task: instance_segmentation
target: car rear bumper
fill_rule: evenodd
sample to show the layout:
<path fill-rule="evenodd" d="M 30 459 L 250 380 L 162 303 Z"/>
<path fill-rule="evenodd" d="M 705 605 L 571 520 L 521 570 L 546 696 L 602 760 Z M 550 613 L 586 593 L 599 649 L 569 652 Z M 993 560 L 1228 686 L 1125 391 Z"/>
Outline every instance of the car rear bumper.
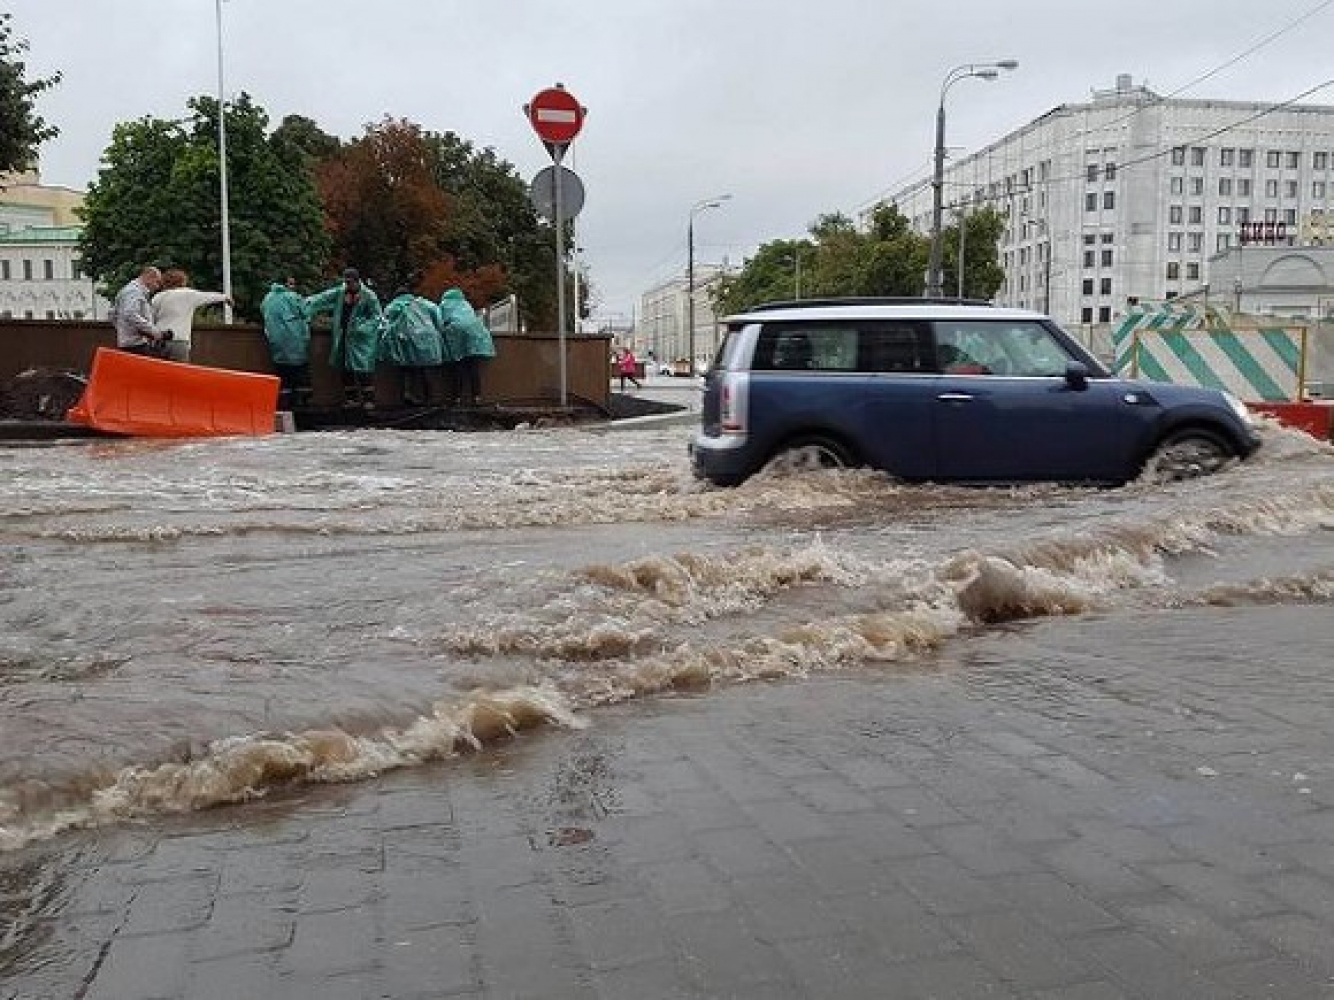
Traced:
<path fill-rule="evenodd" d="M 699 433 L 687 445 L 695 475 L 717 483 L 734 483 L 743 479 L 753 471 L 754 463 L 747 435 L 730 435 L 712 436 Z"/>

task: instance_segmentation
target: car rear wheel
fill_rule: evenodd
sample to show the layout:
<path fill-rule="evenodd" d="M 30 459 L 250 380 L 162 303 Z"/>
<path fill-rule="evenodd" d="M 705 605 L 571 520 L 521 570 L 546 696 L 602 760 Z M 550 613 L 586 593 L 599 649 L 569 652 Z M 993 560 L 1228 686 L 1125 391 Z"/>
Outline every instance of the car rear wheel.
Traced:
<path fill-rule="evenodd" d="M 847 447 L 837 440 L 820 435 L 809 435 L 793 439 L 783 446 L 778 456 L 786 467 L 803 470 L 848 468 L 857 464 L 855 457 Z"/>
<path fill-rule="evenodd" d="M 1201 428 L 1188 428 L 1170 434 L 1160 444 L 1146 464 L 1146 472 L 1160 481 L 1177 481 L 1197 478 L 1218 472 L 1236 457 L 1235 449 L 1217 433 Z"/>

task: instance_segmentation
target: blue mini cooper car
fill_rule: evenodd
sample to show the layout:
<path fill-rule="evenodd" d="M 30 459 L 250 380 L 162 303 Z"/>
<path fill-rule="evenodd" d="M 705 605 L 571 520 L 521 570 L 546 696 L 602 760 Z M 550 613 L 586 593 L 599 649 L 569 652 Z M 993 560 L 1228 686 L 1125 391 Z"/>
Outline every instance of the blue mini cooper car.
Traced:
<path fill-rule="evenodd" d="M 719 485 L 737 484 L 785 452 L 800 451 L 827 466 L 872 466 L 901 479 L 989 483 L 1043 480 L 1074 483 L 1119 484 L 1137 477 L 1151 461 L 1171 479 L 1203 475 L 1254 452 L 1260 442 L 1244 404 L 1216 389 L 1114 378 L 1094 357 L 1050 319 L 1038 313 L 957 300 L 901 299 L 843 299 L 774 303 L 728 319 L 726 337 L 705 380 L 701 427 L 690 446 L 695 473 Z"/>

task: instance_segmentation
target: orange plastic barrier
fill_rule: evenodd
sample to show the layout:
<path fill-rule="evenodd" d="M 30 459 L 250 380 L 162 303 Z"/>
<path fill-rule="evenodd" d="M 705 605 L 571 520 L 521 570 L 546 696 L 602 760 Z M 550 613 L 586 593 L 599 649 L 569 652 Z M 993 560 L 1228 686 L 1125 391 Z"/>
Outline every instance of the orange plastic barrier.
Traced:
<path fill-rule="evenodd" d="M 280 380 L 274 376 L 208 368 L 149 358 L 101 347 L 96 352 L 86 390 L 78 403 L 66 413 L 67 421 L 114 433 L 154 437 L 194 437 L 232 435 L 264 435 L 273 433 Z"/>
<path fill-rule="evenodd" d="M 1301 403 L 1247 402 L 1247 407 L 1255 411 L 1275 417 L 1280 423 L 1308 433 L 1322 441 L 1331 439 L 1331 429 L 1334 411 L 1334 403 Z"/>

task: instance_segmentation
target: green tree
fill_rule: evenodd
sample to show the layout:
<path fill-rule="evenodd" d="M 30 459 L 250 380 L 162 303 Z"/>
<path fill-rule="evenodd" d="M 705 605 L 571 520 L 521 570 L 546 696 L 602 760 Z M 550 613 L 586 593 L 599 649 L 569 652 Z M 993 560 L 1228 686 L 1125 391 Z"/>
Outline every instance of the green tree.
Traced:
<path fill-rule="evenodd" d="M 762 245 L 738 274 L 726 277 L 714 291 L 715 308 L 724 313 L 737 312 L 766 301 L 804 297 L 893 296 L 921 296 L 929 257 L 929 238 L 913 231 L 909 222 L 895 206 L 880 206 L 872 213 L 865 228 L 860 230 L 850 218 L 838 212 L 820 216 L 810 227 L 810 240 L 778 240 Z M 965 221 L 965 296 L 990 300 L 1004 278 L 997 259 L 999 239 L 1005 219 L 992 208 L 968 214 Z M 946 287 L 952 291 L 957 285 L 958 229 L 943 231 L 946 250 Z"/>
<path fill-rule="evenodd" d="M 554 329 L 556 324 L 555 235 L 553 227 L 539 219 L 529 200 L 528 187 L 510 163 L 499 158 L 491 148 L 478 151 L 473 144 L 451 132 L 426 135 L 432 151 L 435 180 L 450 199 L 451 209 L 445 239 L 446 250 L 464 268 L 476 268 L 488 263 L 500 263 L 507 277 L 497 296 L 516 294 L 524 320 L 532 328 Z"/>
<path fill-rule="evenodd" d="M 82 210 L 85 225 L 80 239 L 83 262 L 107 294 L 113 292 L 147 263 L 184 268 L 197 287 L 222 288 L 217 101 L 205 96 L 188 101 L 189 117 L 177 122 L 147 118 L 117 126 L 97 180 L 91 185 Z M 268 116 L 245 94 L 227 107 L 229 226 L 234 300 L 241 316 L 256 319 L 260 300 L 271 282 L 291 275 L 306 288 L 316 284 L 325 268 L 328 242 L 315 189 L 301 151 L 267 134 Z"/>
<path fill-rule="evenodd" d="M 27 68 L 21 57 L 28 49 L 27 41 L 13 38 L 10 13 L 0 13 L 0 174 L 26 170 L 34 165 L 40 144 L 56 136 L 59 130 L 44 121 L 35 111 L 34 99 L 60 81 L 60 74 L 37 80 L 27 79 Z"/>

